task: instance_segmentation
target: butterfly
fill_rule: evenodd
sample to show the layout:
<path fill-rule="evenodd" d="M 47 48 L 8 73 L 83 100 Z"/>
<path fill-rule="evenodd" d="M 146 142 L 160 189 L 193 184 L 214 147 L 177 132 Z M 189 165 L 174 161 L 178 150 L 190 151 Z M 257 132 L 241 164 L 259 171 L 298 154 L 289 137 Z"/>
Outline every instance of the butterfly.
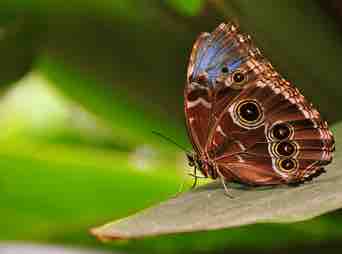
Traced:
<path fill-rule="evenodd" d="M 246 185 L 257 186 L 286 184 L 290 185 L 302 183 L 320 175 L 325 171 L 323 167 L 331 162 L 334 149 L 334 140 L 332 132 L 328 128 L 327 122 L 322 120 L 319 112 L 304 97 L 299 90 L 281 76 L 253 43 L 250 36 L 242 33 L 237 25 L 233 23 L 222 23 L 211 33 L 203 33 L 199 36 L 192 49 L 187 72 L 187 81 L 184 93 L 184 108 L 187 128 L 194 152 L 187 154 L 189 165 L 194 167 L 195 186 L 197 178 L 196 170 L 200 170 L 203 176 L 221 180 L 227 192 L 226 182 L 238 182 Z"/>

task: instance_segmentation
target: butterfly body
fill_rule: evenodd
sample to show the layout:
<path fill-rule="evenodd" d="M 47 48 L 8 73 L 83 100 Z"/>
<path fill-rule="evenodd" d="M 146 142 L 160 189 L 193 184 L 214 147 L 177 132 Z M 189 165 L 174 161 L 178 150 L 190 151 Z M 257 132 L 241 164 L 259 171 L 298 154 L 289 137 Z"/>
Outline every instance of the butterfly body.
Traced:
<path fill-rule="evenodd" d="M 334 146 L 334 138 L 326 123 L 322 120 L 319 113 L 301 94 L 298 89 L 281 77 L 253 44 L 250 37 L 241 33 L 236 25 L 230 23 L 220 25 L 214 32 L 201 34 L 195 43 L 190 58 L 187 76 L 187 82 L 184 93 L 184 107 L 189 136 L 195 152 L 188 156 L 190 164 L 201 171 L 205 177 L 220 178 L 226 181 L 233 181 L 251 185 L 268 185 L 297 183 L 309 180 L 323 172 L 323 166 L 331 163 Z"/>

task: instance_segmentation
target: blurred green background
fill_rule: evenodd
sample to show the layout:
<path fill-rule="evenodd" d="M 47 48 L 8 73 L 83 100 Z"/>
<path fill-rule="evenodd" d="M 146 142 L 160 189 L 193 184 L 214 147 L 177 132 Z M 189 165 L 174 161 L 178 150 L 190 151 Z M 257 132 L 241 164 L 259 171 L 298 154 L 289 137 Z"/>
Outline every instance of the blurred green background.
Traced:
<path fill-rule="evenodd" d="M 162 1 L 114 0 L 91 1 L 71 0 L 0 0 L 0 128 L 0 241 L 23 241 L 103 248 L 131 253 L 225 253 L 231 251 L 241 253 L 257 250 L 269 253 L 277 252 L 320 252 L 321 250 L 335 252 L 342 248 L 342 213 L 338 211 L 307 222 L 285 225 L 253 225 L 235 229 L 149 238 L 139 241 L 122 242 L 105 245 L 97 242 L 88 232 L 89 228 L 126 216 L 173 196 L 177 192 L 187 170 L 183 152 L 154 135 L 152 131 L 159 131 L 190 149 L 183 118 L 183 89 L 188 58 L 192 44 L 199 32 L 212 30 L 220 23 L 232 19 L 239 22 L 243 30 L 251 34 L 258 45 L 281 73 L 295 84 L 320 110 L 331 125 L 342 120 L 340 73 L 342 50 L 341 22 L 342 6 L 338 1 L 290 0 L 286 1 L 208 0 L 166 0 Z M 332 127 L 337 139 L 339 131 L 339 127 Z"/>

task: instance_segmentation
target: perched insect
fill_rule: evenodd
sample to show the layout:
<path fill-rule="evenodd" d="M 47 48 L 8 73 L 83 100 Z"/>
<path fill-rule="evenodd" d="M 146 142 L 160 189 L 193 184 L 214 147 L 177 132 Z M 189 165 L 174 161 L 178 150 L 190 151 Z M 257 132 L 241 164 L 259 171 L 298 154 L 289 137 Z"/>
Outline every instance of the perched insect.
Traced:
<path fill-rule="evenodd" d="M 193 153 L 188 155 L 189 165 L 194 166 L 195 186 L 197 181 L 196 170 L 200 170 L 205 177 L 220 178 L 227 192 L 227 187 L 225 183 L 233 181 L 252 186 L 302 183 L 325 172 L 323 167 L 331 162 L 334 149 L 334 138 L 326 122 L 322 120 L 318 111 L 303 96 L 297 89 L 282 77 L 262 55 L 259 49 L 254 46 L 249 36 L 241 33 L 238 27 L 234 23 L 223 24 L 218 26 L 212 33 L 202 33 L 194 44 L 189 63 L 187 75 L 187 82 L 184 93 L 184 107 L 188 133 L 194 149 Z"/>

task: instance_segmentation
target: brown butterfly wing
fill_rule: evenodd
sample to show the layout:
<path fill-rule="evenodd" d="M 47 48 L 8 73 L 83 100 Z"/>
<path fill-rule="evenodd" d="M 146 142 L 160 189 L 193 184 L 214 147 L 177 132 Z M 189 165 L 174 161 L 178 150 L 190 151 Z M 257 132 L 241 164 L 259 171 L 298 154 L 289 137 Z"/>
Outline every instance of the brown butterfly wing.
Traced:
<path fill-rule="evenodd" d="M 198 39 L 193 48 L 188 69 L 187 82 L 184 95 L 186 100 L 184 106 L 189 135 L 198 158 L 203 162 L 221 173 L 228 180 L 233 180 L 253 185 L 261 185 L 300 182 L 318 175 L 322 172 L 322 167 L 331 161 L 334 148 L 334 139 L 326 123 L 321 119 L 319 114 L 294 87 L 284 80 L 280 76 L 252 43 L 249 36 L 241 34 L 235 24 L 221 24 L 212 34 L 204 33 Z M 204 175 L 208 175 L 205 168 L 200 168 Z M 209 174 L 214 179 L 218 174 Z"/>
<path fill-rule="evenodd" d="M 258 49 L 255 48 L 247 37 L 241 37 L 238 33 L 238 29 L 233 23 L 219 25 L 216 30 L 210 34 L 206 33 L 201 34 L 195 43 L 192 50 L 188 67 L 187 82 L 184 92 L 184 108 L 188 132 L 195 151 L 200 155 L 205 153 L 205 148 L 208 142 L 209 134 L 219 115 L 232 99 L 238 95 L 240 91 L 239 85 L 226 87 L 225 82 L 231 82 L 232 74 L 248 61 L 251 63 L 256 61 L 260 55 Z M 245 71 L 251 81 L 256 78 L 257 74 L 264 71 L 253 66 L 245 69 Z"/>
<path fill-rule="evenodd" d="M 189 70 L 188 72 L 187 84 L 184 91 L 184 107 L 187 127 L 189 136 L 195 150 L 199 154 L 203 153 L 203 150 L 207 140 L 209 131 L 209 124 L 211 116 L 212 106 L 212 99 L 209 87 L 203 83 L 204 77 L 202 76 L 197 78 L 195 83 L 192 81 L 193 77 L 189 77 Z M 195 62 L 198 61 L 199 55 L 198 49 L 206 47 L 207 41 L 209 34 L 205 33 L 198 38 L 193 47 L 192 53 L 190 58 L 189 69 L 193 68 Z"/>
<path fill-rule="evenodd" d="M 329 130 L 327 124 L 320 118 L 320 114 L 306 100 L 297 89 L 284 80 L 276 73 L 270 69 L 272 78 L 263 79 L 262 75 L 256 82 L 246 86 L 236 98 L 221 113 L 219 118 L 213 128 L 214 130 L 207 148 L 208 152 L 213 157 L 218 168 L 222 174 L 237 181 L 253 185 L 263 185 L 302 182 L 321 172 L 321 168 L 332 160 L 332 155 L 334 148 L 334 142 L 332 134 Z M 244 111 L 249 108 L 243 105 L 248 105 L 252 110 L 254 105 L 258 110 L 259 118 L 253 122 Z"/>

